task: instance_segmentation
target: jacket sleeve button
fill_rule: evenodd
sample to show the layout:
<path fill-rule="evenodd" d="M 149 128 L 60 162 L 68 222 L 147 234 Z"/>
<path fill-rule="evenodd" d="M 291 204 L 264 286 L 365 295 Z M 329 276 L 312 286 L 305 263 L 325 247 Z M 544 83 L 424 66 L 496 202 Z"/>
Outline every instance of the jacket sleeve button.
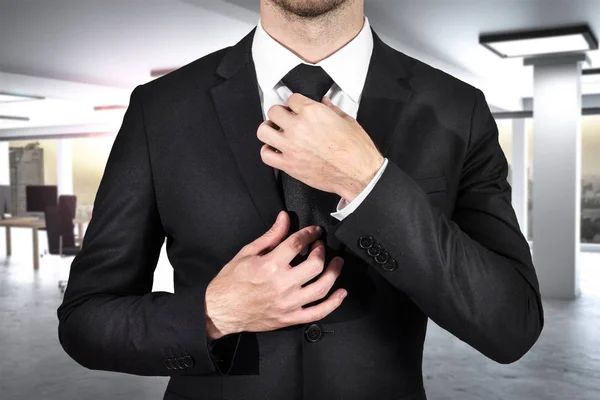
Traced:
<path fill-rule="evenodd" d="M 386 251 L 382 251 L 376 256 L 375 257 L 375 261 L 380 264 L 384 264 L 388 261 L 389 257 L 389 255 Z"/>
<path fill-rule="evenodd" d="M 189 368 L 194 366 L 194 361 L 192 357 L 188 355 L 186 356 L 184 356 L 183 359 L 184 365 Z"/>
<path fill-rule="evenodd" d="M 377 244 L 373 244 L 370 248 L 367 249 L 367 253 L 371 256 L 376 256 L 380 254 L 382 248 L 381 245 Z"/>
<path fill-rule="evenodd" d="M 382 265 L 383 269 L 390 272 L 396 270 L 397 268 L 397 264 L 395 260 L 393 259 L 389 259 L 386 263 Z"/>
<path fill-rule="evenodd" d="M 178 369 L 182 370 L 186 368 L 185 363 L 184 365 L 183 357 L 179 357 L 175 359 Z"/>
<path fill-rule="evenodd" d="M 358 241 L 358 246 L 363 249 L 367 249 L 371 247 L 373 245 L 374 241 L 373 237 L 371 236 L 361 236 Z"/>

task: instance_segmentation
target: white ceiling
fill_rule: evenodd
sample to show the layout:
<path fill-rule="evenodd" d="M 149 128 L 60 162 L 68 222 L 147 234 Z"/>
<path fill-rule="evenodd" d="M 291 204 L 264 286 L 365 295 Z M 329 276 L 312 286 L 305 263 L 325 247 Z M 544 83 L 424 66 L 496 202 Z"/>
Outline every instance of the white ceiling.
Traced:
<path fill-rule="evenodd" d="M 0 71 L 131 89 L 136 84 L 148 79 L 150 69 L 170 67 L 187 63 L 205 54 L 230 44 L 247 32 L 247 25 L 227 16 L 216 14 L 203 8 L 177 0 L 16 0 L 0 0 Z"/>
<path fill-rule="evenodd" d="M 124 103 L 133 87 L 150 79 L 149 70 L 181 66 L 217 49 L 234 44 L 254 26 L 258 18 L 259 0 L 53 0 L 0 0 L 0 92 L 8 90 L 49 97 L 46 103 L 38 101 L 37 106 L 52 106 L 52 112 L 30 111 L 32 115 L 46 115 L 49 120 L 37 119 L 37 126 L 71 121 L 66 117 L 71 106 L 83 108 L 82 115 L 100 103 Z M 531 67 L 524 67 L 520 59 L 501 59 L 478 44 L 478 34 L 518 29 L 556 26 L 587 22 L 600 36 L 600 0 L 365 0 L 365 12 L 376 32 L 392 46 L 482 88 L 492 104 L 504 108 L 514 109 L 521 98 L 532 94 Z M 589 52 L 593 67 L 600 67 L 600 55 L 598 51 Z M 24 125 L 0 121 L 0 128 L 14 128 Z M 0 116 L 10 110 L 0 103 Z M 600 92 L 596 87 L 584 88 L 584 92 Z M 61 104 L 65 106 L 63 115 L 59 111 Z M 28 115 L 27 108 L 18 111 Z"/>
<path fill-rule="evenodd" d="M 28 103 L 29 107 L 18 107 L 18 115 L 32 118 L 29 123 L 0 120 L 0 129 L 88 122 L 118 122 L 123 113 L 93 113 L 94 105 L 126 104 L 131 90 L 137 85 L 151 80 L 150 70 L 181 66 L 217 49 L 234 44 L 253 27 L 250 23 L 240 22 L 240 15 L 253 13 L 244 10 L 239 14 L 224 15 L 210 11 L 195 4 L 177 0 L 52 0 L 0 0 L 0 91 L 45 96 L 50 100 Z M 14 115 L 15 105 L 0 104 L 0 115 Z M 63 105 L 62 112 L 56 107 Z M 16 136 L 24 133 L 13 132 Z"/>

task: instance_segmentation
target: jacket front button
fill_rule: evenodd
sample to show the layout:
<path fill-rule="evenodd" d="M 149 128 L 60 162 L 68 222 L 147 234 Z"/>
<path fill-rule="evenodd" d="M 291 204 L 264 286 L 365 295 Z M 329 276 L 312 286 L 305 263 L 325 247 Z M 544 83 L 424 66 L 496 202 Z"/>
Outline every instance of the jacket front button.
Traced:
<path fill-rule="evenodd" d="M 305 330 L 304 334 L 307 341 L 314 343 L 320 340 L 323 335 L 323 330 L 320 324 L 314 323 L 308 326 Z"/>
<path fill-rule="evenodd" d="M 374 257 L 380 254 L 381 250 L 382 250 L 381 245 L 377 244 L 375 244 L 366 250 L 369 255 Z"/>
<path fill-rule="evenodd" d="M 361 236 L 358 241 L 358 246 L 363 249 L 367 249 L 371 247 L 373 245 L 374 241 L 373 237 L 369 236 Z"/>

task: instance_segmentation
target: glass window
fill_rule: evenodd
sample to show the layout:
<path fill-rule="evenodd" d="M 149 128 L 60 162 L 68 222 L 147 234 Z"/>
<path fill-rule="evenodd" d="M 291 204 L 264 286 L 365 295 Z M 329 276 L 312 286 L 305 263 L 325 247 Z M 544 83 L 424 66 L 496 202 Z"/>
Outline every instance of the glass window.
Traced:
<path fill-rule="evenodd" d="M 581 172 L 582 181 L 581 184 L 581 241 L 584 243 L 600 243 L 600 115 L 594 115 L 592 116 L 584 116 L 582 120 L 582 137 Z"/>
<path fill-rule="evenodd" d="M 600 115 L 582 117 L 582 141 L 581 164 L 581 243 L 600 243 Z M 499 141 L 508 161 L 510 170 L 508 180 L 512 183 L 512 147 L 513 143 L 512 120 L 506 119 L 497 120 L 499 132 Z M 529 117 L 526 121 L 526 130 L 529 140 L 529 166 L 528 170 L 529 180 L 528 207 L 528 239 L 532 241 L 532 212 L 533 206 L 532 202 L 533 170 L 532 166 L 533 158 L 533 121 Z"/>

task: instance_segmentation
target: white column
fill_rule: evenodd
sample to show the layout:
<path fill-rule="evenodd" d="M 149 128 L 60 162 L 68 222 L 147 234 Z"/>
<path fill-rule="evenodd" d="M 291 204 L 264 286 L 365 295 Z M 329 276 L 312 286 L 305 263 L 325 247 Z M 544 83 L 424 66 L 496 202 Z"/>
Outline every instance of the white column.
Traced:
<path fill-rule="evenodd" d="M 526 61 L 525 65 L 534 65 L 533 162 L 533 257 L 540 284 L 541 295 L 548 298 L 574 299 L 580 294 L 578 275 L 580 243 L 581 107 L 581 64 L 586 58 L 584 54 Z"/>
<path fill-rule="evenodd" d="M 5 141 L 0 142 L 0 185 L 10 185 L 10 173 L 9 150 L 9 142 Z"/>
<path fill-rule="evenodd" d="M 523 235 L 527 238 L 528 208 L 528 139 L 525 127 L 526 126 L 525 119 L 513 119 L 512 124 L 512 176 L 511 180 L 512 186 L 512 204 L 516 214 Z"/>
<path fill-rule="evenodd" d="M 57 172 L 58 194 L 61 195 L 73 195 L 73 177 L 71 139 L 57 139 Z"/>

